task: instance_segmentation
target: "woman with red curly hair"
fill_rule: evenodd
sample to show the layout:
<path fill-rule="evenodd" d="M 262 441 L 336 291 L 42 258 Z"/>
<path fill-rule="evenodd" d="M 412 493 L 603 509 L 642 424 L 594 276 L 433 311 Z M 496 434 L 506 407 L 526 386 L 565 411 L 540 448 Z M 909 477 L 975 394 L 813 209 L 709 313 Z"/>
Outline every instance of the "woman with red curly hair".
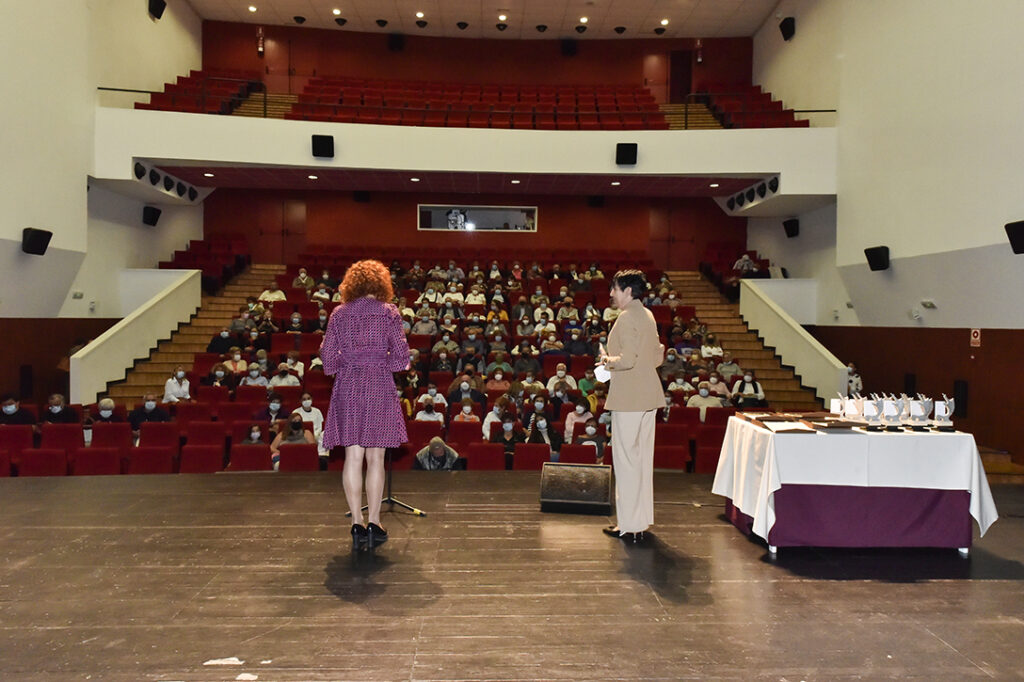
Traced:
<path fill-rule="evenodd" d="M 380 525 L 380 510 L 385 480 L 384 457 L 386 447 L 397 447 L 407 441 L 406 429 L 392 374 L 407 369 L 409 364 L 409 351 L 399 311 L 391 302 L 393 295 L 389 270 L 377 260 L 364 260 L 355 263 L 348 269 L 339 288 L 342 302 L 331 314 L 320 350 L 324 373 L 335 376 L 331 399 L 323 430 L 323 448 L 345 447 L 343 479 L 346 497 L 354 523 L 352 527 L 353 549 L 372 548 L 386 541 L 387 533 Z M 363 459 L 367 461 L 366 486 L 369 526 L 362 526 Z"/>

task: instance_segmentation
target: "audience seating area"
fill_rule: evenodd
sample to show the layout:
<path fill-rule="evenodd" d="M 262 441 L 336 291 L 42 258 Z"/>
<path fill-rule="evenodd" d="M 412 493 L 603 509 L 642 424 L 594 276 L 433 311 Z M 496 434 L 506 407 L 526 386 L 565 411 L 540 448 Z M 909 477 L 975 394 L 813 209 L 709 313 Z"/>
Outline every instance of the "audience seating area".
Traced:
<path fill-rule="evenodd" d="M 191 113 L 219 114 L 224 115 L 231 114 L 237 106 L 253 92 L 262 89 L 259 73 L 254 71 L 234 70 L 191 70 L 189 76 L 178 76 L 175 83 L 165 83 L 163 93 L 152 93 L 149 103 L 135 103 L 135 109 L 173 111 Z"/>
<path fill-rule="evenodd" d="M 310 79 L 291 112 L 285 115 L 286 119 L 421 126 L 558 130 L 621 130 L 668 129 L 668 125 L 648 88 L 629 86 L 585 86 L 581 85 L 539 86 L 443 83 L 408 81 L 378 81 L 339 77 Z"/>
<path fill-rule="evenodd" d="M 785 109 L 782 101 L 773 100 L 770 93 L 762 91 L 760 86 L 729 84 L 712 84 L 705 87 L 705 92 L 708 106 L 726 128 L 768 128 L 791 127 L 809 127 L 809 120 L 796 120 L 793 110 Z"/>
<path fill-rule="evenodd" d="M 229 279 L 243 270 L 251 260 L 246 239 L 241 235 L 222 235 L 206 240 L 191 240 L 186 250 L 177 250 L 170 261 L 162 261 L 157 265 L 161 269 L 196 269 L 202 271 L 202 287 L 205 292 L 212 293 L 219 290 Z"/>
<path fill-rule="evenodd" d="M 711 243 L 708 247 L 702 260 L 699 265 L 700 272 L 713 284 L 731 301 L 738 301 L 738 280 L 744 278 L 769 278 L 769 261 L 760 257 L 756 251 L 752 250 L 739 253 L 740 258 L 745 253 L 750 259 L 756 269 L 751 271 L 744 271 L 735 267 L 738 261 L 735 246 Z"/>

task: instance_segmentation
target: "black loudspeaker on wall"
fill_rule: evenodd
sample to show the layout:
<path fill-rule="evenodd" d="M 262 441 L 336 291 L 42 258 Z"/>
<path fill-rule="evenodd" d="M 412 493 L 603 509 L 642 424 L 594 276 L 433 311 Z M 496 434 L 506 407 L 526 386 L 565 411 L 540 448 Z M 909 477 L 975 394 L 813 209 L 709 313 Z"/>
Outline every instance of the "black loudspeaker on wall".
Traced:
<path fill-rule="evenodd" d="M 871 271 L 880 271 L 887 270 L 890 265 L 889 247 L 885 246 L 865 248 L 864 252 L 866 257 Z"/>
<path fill-rule="evenodd" d="M 1020 254 L 1024 253 L 1024 221 L 1016 221 L 1005 225 L 1005 230 L 1014 254 Z"/>
<path fill-rule="evenodd" d="M 784 17 L 779 25 L 779 28 L 784 41 L 789 41 L 795 36 L 795 17 Z"/>
<path fill-rule="evenodd" d="M 953 385 L 953 398 L 955 402 L 954 409 L 954 417 L 968 418 L 968 382 L 964 380 L 954 380 Z"/>
<path fill-rule="evenodd" d="M 796 238 L 799 234 L 799 220 L 794 218 L 783 221 L 783 225 L 787 238 Z"/>
<path fill-rule="evenodd" d="M 331 135 L 318 135 L 314 134 L 311 139 L 312 155 L 317 158 L 334 158 L 334 137 Z"/>
<path fill-rule="evenodd" d="M 617 143 L 616 148 L 616 165 L 636 165 L 638 157 L 638 143 Z"/>
<path fill-rule="evenodd" d="M 159 208 L 152 206 L 143 206 L 142 221 L 146 226 L 156 226 L 160 217 L 162 212 Z"/>
<path fill-rule="evenodd" d="M 369 203 L 371 199 L 369 191 L 353 191 L 353 201 L 357 203 Z"/>
<path fill-rule="evenodd" d="M 398 33 L 394 33 L 388 35 L 388 49 L 393 52 L 400 52 L 404 50 L 405 46 L 405 38 L 404 34 Z"/>
<path fill-rule="evenodd" d="M 562 56 L 569 57 L 575 56 L 578 51 L 578 45 L 575 39 L 566 38 L 561 40 L 561 52 Z"/>
<path fill-rule="evenodd" d="M 148 10 L 151 15 L 158 20 L 161 18 L 166 6 L 165 0 L 148 0 Z"/>
<path fill-rule="evenodd" d="M 22 248 L 23 252 L 33 255 L 44 255 L 47 249 L 53 233 L 51 231 L 33 228 L 24 228 L 22 238 Z"/>
<path fill-rule="evenodd" d="M 587 197 L 587 203 L 588 207 L 595 208 L 603 208 L 605 203 L 605 197 L 602 195 L 593 195 Z"/>
<path fill-rule="evenodd" d="M 610 514 L 612 510 L 613 488 L 611 467 L 606 465 L 586 464 L 569 464 L 546 462 L 542 466 L 540 496 L 541 511 L 558 511 L 578 513 Z"/>

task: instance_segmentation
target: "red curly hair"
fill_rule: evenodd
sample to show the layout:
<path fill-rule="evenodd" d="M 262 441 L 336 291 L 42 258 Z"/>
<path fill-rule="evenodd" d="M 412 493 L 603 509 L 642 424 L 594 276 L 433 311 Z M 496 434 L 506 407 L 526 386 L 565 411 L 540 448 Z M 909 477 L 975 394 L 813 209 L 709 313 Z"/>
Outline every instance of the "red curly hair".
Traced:
<path fill-rule="evenodd" d="M 372 295 L 378 300 L 386 303 L 391 301 L 394 295 L 389 270 L 384 264 L 376 260 L 369 259 L 356 262 L 349 267 L 339 288 L 342 302 L 346 303 L 361 297 Z"/>

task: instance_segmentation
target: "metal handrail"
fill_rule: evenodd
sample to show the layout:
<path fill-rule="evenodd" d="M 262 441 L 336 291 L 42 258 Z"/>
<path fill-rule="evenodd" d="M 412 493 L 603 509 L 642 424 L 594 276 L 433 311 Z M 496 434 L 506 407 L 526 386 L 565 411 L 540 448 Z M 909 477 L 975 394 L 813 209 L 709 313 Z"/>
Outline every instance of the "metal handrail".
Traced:
<path fill-rule="evenodd" d="M 205 76 L 199 81 L 200 89 L 200 105 L 205 111 L 208 92 L 208 82 L 217 81 L 244 84 L 250 92 L 255 91 L 263 91 L 263 117 L 266 118 L 267 110 L 267 92 L 265 84 L 261 81 L 256 80 L 213 76 Z M 158 91 L 127 88 L 118 88 L 102 86 L 98 86 L 97 91 L 126 92 L 152 95 L 165 93 L 166 89 Z"/>
<path fill-rule="evenodd" d="M 720 121 L 724 124 L 719 115 L 713 111 L 712 99 L 725 99 L 740 100 L 742 107 L 738 113 L 747 114 L 767 114 L 778 113 L 779 109 L 747 108 L 748 100 L 756 96 L 749 91 L 737 92 L 719 92 L 702 91 L 688 94 L 685 98 L 684 104 L 697 103 L 704 103 Z M 836 113 L 837 109 L 783 109 L 783 111 L 791 111 L 795 113 Z M 689 106 L 684 112 L 684 129 L 688 129 L 688 122 Z"/>

